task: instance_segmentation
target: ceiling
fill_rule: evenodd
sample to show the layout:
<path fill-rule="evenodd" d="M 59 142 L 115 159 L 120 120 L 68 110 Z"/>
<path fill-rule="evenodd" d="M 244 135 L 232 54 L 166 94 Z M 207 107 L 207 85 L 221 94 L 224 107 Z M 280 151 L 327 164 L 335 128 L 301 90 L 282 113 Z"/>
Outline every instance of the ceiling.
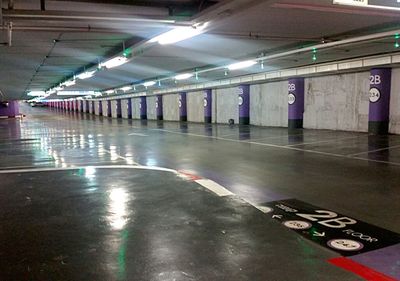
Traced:
<path fill-rule="evenodd" d="M 172 76 L 177 73 L 207 67 L 224 65 L 251 57 L 278 53 L 297 48 L 400 28 L 400 12 L 376 10 L 333 5 L 331 0 L 265 0 L 217 1 L 195 0 L 138 1 L 118 0 L 87 1 L 71 0 L 6 0 L 2 0 L 3 30 L 0 34 L 0 87 L 3 99 L 27 99 L 26 92 L 34 90 L 46 90 L 110 57 L 119 54 L 127 47 L 143 50 L 127 63 L 119 67 L 98 72 L 91 79 L 81 80 L 67 90 L 103 90 L 145 80 Z M 394 47 L 394 36 L 377 40 L 322 50 L 318 52 L 318 62 L 329 61 L 397 51 Z M 170 45 L 153 44 L 145 48 L 145 42 L 151 38 L 175 27 L 209 21 L 207 30 L 204 34 Z M 304 53 L 266 62 L 264 71 L 269 70 L 312 64 L 311 53 Z M 221 78 L 226 73 L 214 71 L 202 75 L 201 81 Z M 12 40 L 9 46 L 8 25 L 12 23 Z M 247 73 L 260 71 L 259 67 L 246 69 Z M 227 74 L 236 76 L 245 72 L 241 71 Z"/>

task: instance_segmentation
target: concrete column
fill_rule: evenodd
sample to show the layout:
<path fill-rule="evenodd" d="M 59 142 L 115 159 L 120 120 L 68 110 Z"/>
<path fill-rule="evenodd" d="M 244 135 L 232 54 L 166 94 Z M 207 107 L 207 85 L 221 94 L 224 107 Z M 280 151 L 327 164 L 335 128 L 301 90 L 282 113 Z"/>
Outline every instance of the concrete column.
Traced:
<path fill-rule="evenodd" d="M 156 119 L 159 120 L 163 120 L 163 96 L 161 95 L 157 95 L 156 98 Z"/>
<path fill-rule="evenodd" d="M 187 120 L 187 96 L 186 92 L 183 92 L 179 94 L 178 107 L 179 105 L 179 115 L 180 121 L 186 122 Z"/>
<path fill-rule="evenodd" d="M 102 101 L 99 101 L 98 106 L 99 116 L 103 116 L 103 108 Z"/>
<path fill-rule="evenodd" d="M 391 91 L 391 68 L 377 68 L 371 70 L 370 75 L 370 88 L 369 95 L 370 93 L 369 101 L 370 99 L 369 108 L 369 118 L 368 129 L 369 133 L 376 134 L 388 134 L 389 124 L 390 93 Z"/>
<path fill-rule="evenodd" d="M 127 117 L 128 119 L 132 119 L 132 100 L 133 99 L 129 98 L 127 100 Z"/>
<path fill-rule="evenodd" d="M 204 93 L 204 122 L 207 123 L 212 123 L 212 91 L 211 89 L 207 89 Z"/>
<path fill-rule="evenodd" d="M 111 103 L 111 100 L 107 100 L 107 117 L 112 117 L 112 110 L 111 105 L 112 107 Z"/>
<path fill-rule="evenodd" d="M 0 116 L 14 117 L 18 115 L 19 115 L 19 106 L 18 101 L 9 101 L 3 104 L 0 104 Z"/>
<path fill-rule="evenodd" d="M 84 101 L 86 102 L 86 113 L 90 113 L 90 109 L 89 102 L 88 100 Z"/>
<path fill-rule="evenodd" d="M 146 96 L 141 96 L 143 97 L 140 97 L 139 105 L 140 113 L 140 119 L 143 120 L 147 120 L 147 103 Z"/>
<path fill-rule="evenodd" d="M 82 99 L 80 102 L 80 112 L 84 112 L 84 102 Z"/>
<path fill-rule="evenodd" d="M 119 98 L 116 102 L 116 112 L 117 118 L 122 118 L 122 108 L 121 101 Z"/>
<path fill-rule="evenodd" d="M 239 124 L 244 125 L 248 125 L 250 122 L 250 85 L 241 85 L 238 87 L 238 91 L 239 117 Z"/>
<path fill-rule="evenodd" d="M 95 114 L 95 102 L 93 101 L 91 101 L 91 113 L 94 114 Z"/>
<path fill-rule="evenodd" d="M 305 88 L 304 85 L 304 78 L 292 78 L 294 79 L 289 79 L 288 84 L 288 125 L 289 129 L 303 128 L 304 101 Z"/>

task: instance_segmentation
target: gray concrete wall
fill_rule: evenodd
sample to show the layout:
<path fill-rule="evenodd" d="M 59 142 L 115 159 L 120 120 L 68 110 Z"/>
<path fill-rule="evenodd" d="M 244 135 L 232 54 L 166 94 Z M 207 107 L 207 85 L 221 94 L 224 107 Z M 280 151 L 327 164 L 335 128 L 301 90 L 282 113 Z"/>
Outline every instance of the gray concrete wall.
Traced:
<path fill-rule="evenodd" d="M 287 81 L 276 82 L 252 85 L 250 88 L 250 124 L 264 126 L 268 126 L 287 127 L 288 123 L 288 85 Z"/>
<path fill-rule="evenodd" d="M 228 123 L 228 119 L 234 119 L 235 124 L 239 123 L 238 122 L 238 111 L 239 113 L 238 104 L 238 91 L 236 86 L 231 88 L 221 89 L 215 89 L 215 95 L 213 95 L 213 104 L 215 101 L 215 107 L 216 105 L 215 112 L 216 110 L 215 121 L 217 123 Z"/>
<path fill-rule="evenodd" d="M 390 107 L 390 115 L 389 132 L 392 133 L 396 134 L 400 134 L 400 68 L 397 68 L 392 70 L 391 92 Z"/>
<path fill-rule="evenodd" d="M 179 113 L 178 98 L 178 94 L 170 94 L 168 95 L 164 95 L 163 98 L 163 112 L 164 120 L 179 121 Z"/>
<path fill-rule="evenodd" d="M 147 119 L 150 120 L 156 120 L 156 97 L 154 96 L 150 96 L 148 97 L 147 98 Z"/>
<path fill-rule="evenodd" d="M 189 92 L 187 95 L 187 107 L 188 121 L 193 122 L 204 122 L 204 91 L 200 91 L 196 92 Z"/>
<path fill-rule="evenodd" d="M 369 87 L 369 72 L 356 73 L 326 76 L 306 79 L 305 84 L 305 103 L 304 128 L 341 130 L 354 131 L 362 131 L 364 132 L 368 130 Z"/>
<path fill-rule="evenodd" d="M 111 108 L 112 116 L 113 118 L 117 118 L 117 100 L 112 100 L 111 103 L 112 110 Z"/>
<path fill-rule="evenodd" d="M 135 119 L 140 119 L 140 98 L 132 98 L 132 118 Z"/>
<path fill-rule="evenodd" d="M 127 119 L 128 117 L 128 99 L 122 99 L 121 102 L 121 110 L 122 118 L 123 118 Z"/>
<path fill-rule="evenodd" d="M 95 115 L 99 115 L 99 101 L 95 101 L 94 104 L 95 102 L 95 109 L 94 107 L 95 113 Z"/>
<path fill-rule="evenodd" d="M 108 113 L 107 109 L 108 105 L 108 101 L 102 101 L 102 112 L 103 116 L 106 116 L 107 118 L 107 113 Z"/>

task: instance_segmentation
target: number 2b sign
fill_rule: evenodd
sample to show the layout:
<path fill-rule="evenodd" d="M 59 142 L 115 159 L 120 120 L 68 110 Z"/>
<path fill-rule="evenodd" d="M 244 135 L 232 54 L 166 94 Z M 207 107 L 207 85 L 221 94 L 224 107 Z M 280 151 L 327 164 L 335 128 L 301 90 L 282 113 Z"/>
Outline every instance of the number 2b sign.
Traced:
<path fill-rule="evenodd" d="M 269 210 L 268 215 L 275 219 L 281 221 L 283 225 L 295 231 L 305 237 L 345 256 L 349 256 L 378 249 L 400 243 L 400 235 L 390 231 L 332 211 L 323 209 L 295 199 L 287 199 L 289 200 L 275 201 L 262 204 L 264 208 Z"/>

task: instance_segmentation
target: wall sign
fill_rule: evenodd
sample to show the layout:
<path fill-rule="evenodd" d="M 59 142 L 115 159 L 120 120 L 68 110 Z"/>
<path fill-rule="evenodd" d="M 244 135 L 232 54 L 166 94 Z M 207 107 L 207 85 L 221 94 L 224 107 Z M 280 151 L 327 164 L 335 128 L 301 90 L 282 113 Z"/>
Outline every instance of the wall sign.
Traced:
<path fill-rule="evenodd" d="M 370 88 L 369 95 L 370 95 L 369 98 L 370 102 L 374 103 L 376 102 L 380 99 L 381 95 L 380 91 L 378 90 L 380 89 L 374 88 Z"/>
<path fill-rule="evenodd" d="M 295 102 L 296 101 L 296 97 L 293 93 L 289 93 L 288 96 L 288 103 L 289 105 L 293 105 Z"/>
<path fill-rule="evenodd" d="M 238 98 L 238 104 L 239 106 L 243 105 L 243 98 L 244 97 L 240 96 Z"/>
<path fill-rule="evenodd" d="M 350 256 L 382 248 L 400 243 L 400 234 L 378 227 L 338 213 L 333 211 L 314 206 L 296 199 L 287 199 L 289 200 L 275 201 L 263 204 L 262 208 L 267 208 L 267 215 L 279 221 L 285 226 L 295 231 L 299 234 L 325 247 L 335 251 L 345 256 Z"/>

